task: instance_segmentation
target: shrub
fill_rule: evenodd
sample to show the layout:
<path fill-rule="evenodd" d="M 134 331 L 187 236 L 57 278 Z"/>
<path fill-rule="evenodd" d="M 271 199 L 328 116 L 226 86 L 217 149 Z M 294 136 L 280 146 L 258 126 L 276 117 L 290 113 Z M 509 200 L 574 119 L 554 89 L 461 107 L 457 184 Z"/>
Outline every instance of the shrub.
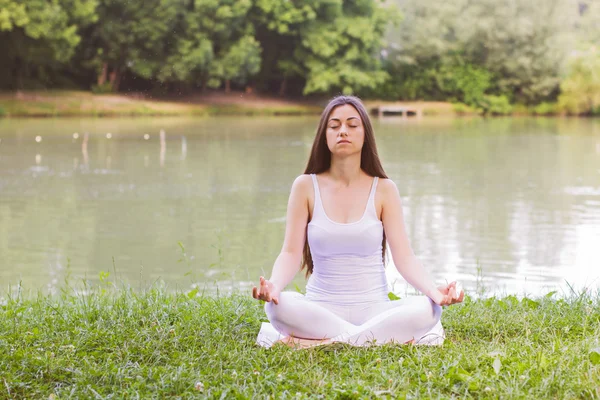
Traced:
<path fill-rule="evenodd" d="M 453 111 L 458 115 L 463 115 L 476 114 L 477 112 L 476 110 L 469 106 L 463 103 L 453 103 Z"/>
<path fill-rule="evenodd" d="M 513 108 L 509 100 L 506 96 L 502 95 L 498 96 L 494 95 L 485 95 L 481 103 L 479 104 L 482 110 L 483 114 L 496 115 L 508 115 L 512 113 Z"/>
<path fill-rule="evenodd" d="M 98 85 L 94 85 L 91 87 L 91 91 L 95 94 L 101 94 L 114 93 L 113 88 L 111 84 L 109 83 L 103 83 L 105 84 Z"/>
<path fill-rule="evenodd" d="M 555 115 L 559 114 L 559 107 L 557 103 L 555 103 L 543 102 L 533 107 L 533 114 L 536 115 L 546 116 L 551 115 Z"/>
<path fill-rule="evenodd" d="M 560 107 L 570 114 L 589 114 L 594 115 L 600 107 L 600 76 L 597 72 L 600 67 L 600 55 L 593 51 L 591 51 L 572 61 L 570 67 L 568 76 L 562 81 L 560 86 L 561 92 L 559 99 Z"/>

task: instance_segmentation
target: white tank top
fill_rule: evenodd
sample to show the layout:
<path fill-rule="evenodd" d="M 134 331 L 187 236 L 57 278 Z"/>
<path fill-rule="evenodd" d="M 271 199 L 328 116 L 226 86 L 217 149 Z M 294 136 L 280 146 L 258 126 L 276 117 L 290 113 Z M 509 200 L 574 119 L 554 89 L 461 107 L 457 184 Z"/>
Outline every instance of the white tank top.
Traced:
<path fill-rule="evenodd" d="M 351 223 L 340 223 L 333 221 L 327 216 L 322 203 L 316 174 L 311 174 L 314 188 L 314 206 L 311 220 L 308 225 L 307 236 L 313 262 L 313 272 L 308 281 L 306 288 L 306 297 L 311 300 L 343 305 L 360 303 L 365 304 L 390 300 L 387 298 L 388 288 L 382 257 L 383 226 L 377 215 L 374 198 L 379 177 L 374 178 L 365 210 L 361 219 Z"/>

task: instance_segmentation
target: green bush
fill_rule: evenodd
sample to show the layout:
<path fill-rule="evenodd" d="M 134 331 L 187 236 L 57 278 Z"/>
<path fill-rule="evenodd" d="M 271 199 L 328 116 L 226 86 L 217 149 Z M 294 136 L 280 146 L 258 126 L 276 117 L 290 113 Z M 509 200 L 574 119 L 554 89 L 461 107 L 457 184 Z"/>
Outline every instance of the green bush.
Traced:
<path fill-rule="evenodd" d="M 0 118 L 5 117 L 7 114 L 5 110 L 3 109 L 5 108 L 0 107 Z"/>
<path fill-rule="evenodd" d="M 463 103 L 453 103 L 453 111 L 458 115 L 463 115 L 476 114 L 477 112 L 475 109 Z"/>
<path fill-rule="evenodd" d="M 509 100 L 506 96 L 502 95 L 498 96 L 492 95 L 484 95 L 482 101 L 479 105 L 484 115 L 508 115 L 512 113 L 513 108 Z"/>
<path fill-rule="evenodd" d="M 491 85 L 492 74 L 484 68 L 465 62 L 458 56 L 449 63 L 442 65 L 437 73 L 436 79 L 440 89 L 444 93 L 448 96 L 456 96 L 462 102 L 471 106 L 475 106 L 482 102 L 485 96 L 485 92 Z"/>
<path fill-rule="evenodd" d="M 91 91 L 95 94 L 102 94 L 113 93 L 114 91 L 112 85 L 109 83 L 103 83 L 105 84 L 98 85 L 94 85 L 91 87 Z"/>
<path fill-rule="evenodd" d="M 546 116 L 551 115 L 556 115 L 560 113 L 558 104 L 556 103 L 543 102 L 533 107 L 533 114 L 536 115 Z"/>
<path fill-rule="evenodd" d="M 560 84 L 561 93 L 559 97 L 559 103 L 560 107 L 570 114 L 577 115 L 597 115 L 600 104 L 600 76 L 597 72 L 600 67 L 600 55 L 595 52 L 591 52 L 575 59 L 570 63 L 569 72 L 565 79 Z"/>

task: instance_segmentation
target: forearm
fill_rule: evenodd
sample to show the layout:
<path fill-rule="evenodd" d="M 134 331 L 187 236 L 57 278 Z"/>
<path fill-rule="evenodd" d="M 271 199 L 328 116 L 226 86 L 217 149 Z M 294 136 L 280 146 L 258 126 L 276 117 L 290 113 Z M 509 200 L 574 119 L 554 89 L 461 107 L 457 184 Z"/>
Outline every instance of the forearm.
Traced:
<path fill-rule="evenodd" d="M 437 303 L 443 295 L 436 286 L 434 281 L 416 256 L 412 255 L 396 261 L 395 262 L 396 268 L 405 280 L 416 289 Z"/>
<path fill-rule="evenodd" d="M 301 257 L 288 252 L 281 252 L 277 258 L 274 264 L 271 276 L 269 280 L 276 286 L 279 291 L 283 290 L 291 281 L 301 268 Z"/>

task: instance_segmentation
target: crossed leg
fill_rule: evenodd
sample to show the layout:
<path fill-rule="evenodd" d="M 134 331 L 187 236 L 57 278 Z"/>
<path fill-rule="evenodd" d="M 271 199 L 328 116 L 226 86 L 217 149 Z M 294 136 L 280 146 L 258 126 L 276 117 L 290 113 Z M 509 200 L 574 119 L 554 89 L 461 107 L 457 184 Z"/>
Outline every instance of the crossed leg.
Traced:
<path fill-rule="evenodd" d="M 279 297 L 279 306 L 272 303 L 265 304 L 265 310 L 270 321 L 274 328 L 284 335 L 299 338 L 316 340 L 331 339 L 327 342 L 342 342 L 358 345 L 362 345 L 372 342 L 379 344 L 394 342 L 399 343 L 404 343 L 419 339 L 425 336 L 434 328 L 441 330 L 440 318 L 442 309 L 425 297 L 415 297 L 391 302 L 384 302 L 368 306 L 358 310 L 354 307 L 348 307 L 317 303 L 309 300 L 299 293 L 289 292 L 282 292 Z"/>

